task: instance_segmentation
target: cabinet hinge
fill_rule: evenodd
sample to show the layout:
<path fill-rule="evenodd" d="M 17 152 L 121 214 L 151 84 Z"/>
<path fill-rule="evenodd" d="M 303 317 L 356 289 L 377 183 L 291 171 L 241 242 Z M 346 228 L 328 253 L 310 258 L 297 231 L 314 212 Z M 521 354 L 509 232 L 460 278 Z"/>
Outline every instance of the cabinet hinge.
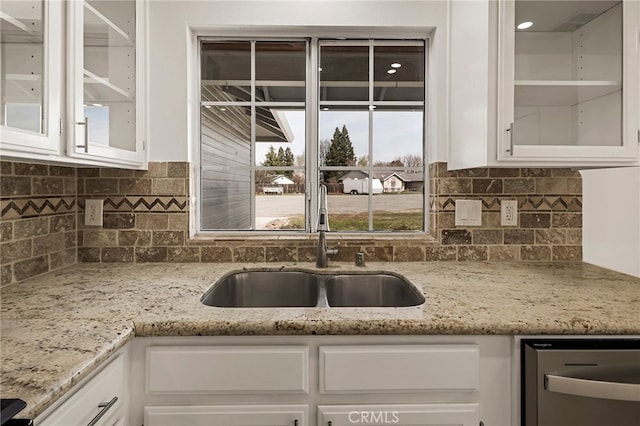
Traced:
<path fill-rule="evenodd" d="M 143 151 L 146 151 L 147 147 L 146 142 L 146 140 L 143 140 L 142 143 L 143 147 Z"/>
<path fill-rule="evenodd" d="M 62 118 L 60 118 L 59 121 L 59 134 L 62 135 L 63 131 L 63 125 Z"/>

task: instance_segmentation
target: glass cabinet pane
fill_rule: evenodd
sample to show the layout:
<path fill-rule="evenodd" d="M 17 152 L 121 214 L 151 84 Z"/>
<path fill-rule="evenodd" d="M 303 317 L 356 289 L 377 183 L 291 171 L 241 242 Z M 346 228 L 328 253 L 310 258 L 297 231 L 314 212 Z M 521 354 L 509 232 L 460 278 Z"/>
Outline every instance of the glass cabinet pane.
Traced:
<path fill-rule="evenodd" d="M 0 3 L 1 63 L 1 105 L 0 124 L 6 127 L 39 134 L 46 133 L 44 122 L 44 83 L 45 75 L 44 56 L 45 48 L 44 25 L 44 2 L 36 0 L 4 0 Z"/>
<path fill-rule="evenodd" d="M 567 145 L 590 146 L 622 146 L 622 54 L 623 42 L 622 3 L 618 1 L 532 1 L 516 0 L 515 5 L 515 63 L 513 144 L 518 145 Z"/>
<path fill-rule="evenodd" d="M 109 147 L 132 151 L 136 151 L 136 95 L 135 0 L 108 1 L 84 0 L 83 5 L 83 60 L 82 67 L 83 89 L 83 110 L 89 147 Z"/>

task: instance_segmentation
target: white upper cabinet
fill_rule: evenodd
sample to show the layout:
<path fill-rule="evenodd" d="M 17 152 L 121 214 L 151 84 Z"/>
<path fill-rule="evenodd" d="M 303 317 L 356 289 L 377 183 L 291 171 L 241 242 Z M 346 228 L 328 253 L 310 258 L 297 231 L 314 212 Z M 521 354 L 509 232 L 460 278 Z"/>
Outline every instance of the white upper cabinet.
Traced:
<path fill-rule="evenodd" d="M 546 2 L 518 0 L 501 2 L 500 16 L 502 33 L 500 39 L 499 97 L 498 160 L 543 159 L 551 161 L 572 160 L 583 163 L 629 161 L 636 160 L 638 153 L 638 57 L 638 3 L 615 1 L 562 1 Z"/>
<path fill-rule="evenodd" d="M 464 22 L 473 19 L 461 6 L 452 9 L 452 90 L 450 163 L 455 168 L 482 166 L 594 167 L 638 164 L 640 135 L 639 113 L 640 83 L 639 45 L 640 5 L 637 1 L 601 1 L 587 0 L 555 1 L 501 0 L 495 4 L 482 2 L 475 6 L 485 12 L 485 26 L 481 26 L 481 36 L 474 40 L 463 34 Z M 476 59 L 476 72 L 469 67 L 453 68 L 463 60 L 461 46 L 463 41 L 477 47 L 485 55 Z M 464 97 L 464 91 L 472 83 L 481 85 L 468 97 Z M 457 130 L 466 120 L 469 125 L 464 131 Z"/>
<path fill-rule="evenodd" d="M 46 156 L 59 154 L 60 144 L 60 105 L 62 34 L 59 23 L 62 17 L 61 3 L 41 0 L 3 0 L 0 5 L 1 56 L 0 54 L 1 86 L 0 122 L 1 128 L 0 148 L 3 155 L 13 152 L 16 156 L 27 157 L 33 153 Z"/>
<path fill-rule="evenodd" d="M 79 0 L 57 1 L 35 0 L 1 0 L 0 5 L 1 42 L 0 67 L 2 80 L 1 101 L 1 143 L 2 155 L 10 158 L 90 165 L 120 166 L 138 168 L 146 167 L 145 146 L 145 95 L 143 91 L 145 70 L 143 43 L 146 4 L 145 0 Z M 62 112 L 62 106 L 66 103 L 67 108 Z M 63 43 L 66 32 L 67 44 Z"/>
<path fill-rule="evenodd" d="M 143 163 L 144 139 L 144 94 L 142 90 L 142 77 L 144 53 L 141 41 L 144 27 L 144 2 L 133 0 L 110 1 L 106 0 L 74 0 L 69 2 L 68 19 L 70 24 L 68 46 L 68 122 L 70 137 L 67 151 L 71 157 L 94 159 L 122 164 L 139 165 Z"/>

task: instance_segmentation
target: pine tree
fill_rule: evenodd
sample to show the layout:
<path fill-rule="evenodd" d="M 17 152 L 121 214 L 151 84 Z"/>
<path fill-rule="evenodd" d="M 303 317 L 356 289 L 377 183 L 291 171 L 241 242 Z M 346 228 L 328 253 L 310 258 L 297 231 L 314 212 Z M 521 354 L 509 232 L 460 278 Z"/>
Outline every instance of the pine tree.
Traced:
<path fill-rule="evenodd" d="M 265 159 L 262 164 L 264 166 L 276 166 L 280 165 L 278 162 L 278 156 L 273 145 L 270 145 L 268 151 L 265 156 Z"/>
<path fill-rule="evenodd" d="M 287 166 L 289 167 L 294 166 L 295 160 L 294 154 L 293 153 L 289 147 L 288 146 L 284 152 L 284 161 L 282 165 Z M 292 178 L 294 174 L 293 170 L 288 170 L 284 172 L 285 176 L 286 176 L 291 179 Z"/>
<path fill-rule="evenodd" d="M 330 147 L 326 155 L 326 166 L 352 166 L 356 164 L 357 159 L 354 153 L 353 146 L 350 140 L 346 125 L 343 125 L 342 130 L 336 127 L 332 138 Z M 333 179 L 343 172 L 325 171 L 324 175 L 326 180 Z"/>

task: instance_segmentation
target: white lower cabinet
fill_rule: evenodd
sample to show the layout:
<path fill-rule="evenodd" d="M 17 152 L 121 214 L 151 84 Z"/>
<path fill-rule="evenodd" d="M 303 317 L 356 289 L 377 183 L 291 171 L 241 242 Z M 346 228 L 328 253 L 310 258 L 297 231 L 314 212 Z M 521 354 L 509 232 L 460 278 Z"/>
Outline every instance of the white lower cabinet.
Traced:
<path fill-rule="evenodd" d="M 189 425 L 330 426 L 404 425 L 475 426 L 479 424 L 505 426 L 512 424 L 512 400 L 511 359 L 513 339 L 507 336 L 223 336 L 219 337 L 162 337 L 136 338 L 132 343 L 132 363 L 131 426 L 162 426 Z"/>
<path fill-rule="evenodd" d="M 413 425 L 456 426 L 477 426 L 479 422 L 478 417 L 478 404 L 402 404 L 380 405 L 346 405 L 318 406 L 318 426 L 341 426 L 348 425 L 353 426 L 382 425 L 409 426 Z"/>
<path fill-rule="evenodd" d="M 179 425 L 200 426 L 222 425 L 229 426 L 308 426 L 308 407 L 304 405 L 209 405 L 205 406 L 153 406 L 144 408 L 144 426 L 175 426 Z"/>
<path fill-rule="evenodd" d="M 125 426 L 129 424 L 129 417 L 128 360 L 126 351 L 122 351 L 107 364 L 71 390 L 59 403 L 46 411 L 34 421 L 36 426 Z"/>

